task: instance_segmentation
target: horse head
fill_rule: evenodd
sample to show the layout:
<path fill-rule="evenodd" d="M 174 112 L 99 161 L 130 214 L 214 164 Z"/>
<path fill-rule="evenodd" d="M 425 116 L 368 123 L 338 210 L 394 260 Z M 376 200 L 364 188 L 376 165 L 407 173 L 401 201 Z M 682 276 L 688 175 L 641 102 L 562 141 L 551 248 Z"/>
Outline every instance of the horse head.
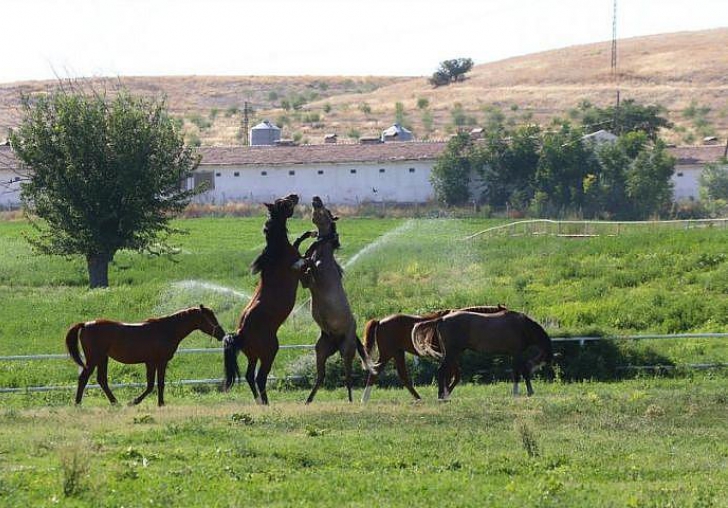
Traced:
<path fill-rule="evenodd" d="M 312 209 L 313 207 L 312 221 L 318 230 L 318 241 L 321 242 L 331 240 L 335 249 L 340 247 L 338 236 L 336 229 L 336 222 L 339 218 L 333 215 L 324 205 L 320 197 L 315 195 L 312 200 Z"/>
<path fill-rule="evenodd" d="M 290 194 L 284 197 L 276 199 L 273 203 L 264 203 L 268 211 L 270 218 L 276 220 L 282 220 L 284 221 L 292 216 L 295 207 L 299 200 L 299 196 L 295 194 Z"/>
<path fill-rule="evenodd" d="M 201 317 L 200 324 L 200 330 L 209 335 L 214 337 L 219 341 L 223 339 L 226 335 L 224 330 L 220 325 L 213 311 L 201 304 L 198 309 Z"/>

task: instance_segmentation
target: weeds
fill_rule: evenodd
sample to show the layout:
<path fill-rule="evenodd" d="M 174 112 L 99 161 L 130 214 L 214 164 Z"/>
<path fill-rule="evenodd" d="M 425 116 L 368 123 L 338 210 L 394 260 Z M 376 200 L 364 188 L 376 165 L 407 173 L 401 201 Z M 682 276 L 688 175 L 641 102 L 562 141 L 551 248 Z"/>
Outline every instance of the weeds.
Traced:
<path fill-rule="evenodd" d="M 531 458 L 535 458 L 540 456 L 539 446 L 535 435 L 531 427 L 528 423 L 519 420 L 515 422 L 515 429 L 519 436 L 523 447 L 527 454 Z"/>
<path fill-rule="evenodd" d="M 61 451 L 60 456 L 60 461 L 62 476 L 62 489 L 65 497 L 74 497 L 80 495 L 87 488 L 85 483 L 87 474 L 90 468 L 90 458 L 81 447 L 78 445 L 69 447 Z"/>

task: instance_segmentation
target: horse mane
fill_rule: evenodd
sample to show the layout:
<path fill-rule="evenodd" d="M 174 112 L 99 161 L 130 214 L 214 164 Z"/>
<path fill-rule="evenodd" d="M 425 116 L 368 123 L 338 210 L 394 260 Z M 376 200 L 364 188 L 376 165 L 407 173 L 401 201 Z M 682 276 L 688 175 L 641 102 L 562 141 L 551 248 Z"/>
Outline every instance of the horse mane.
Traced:
<path fill-rule="evenodd" d="M 460 311 L 471 312 L 483 314 L 491 314 L 501 312 L 509 312 L 506 306 L 502 304 L 498 304 L 497 306 L 480 306 L 468 307 L 456 310 Z"/>
<path fill-rule="evenodd" d="M 250 266 L 251 274 L 257 274 L 276 260 L 284 250 L 282 245 L 275 241 L 281 236 L 287 240 L 288 231 L 285 225 L 285 219 L 282 223 L 277 217 L 270 216 L 265 224 L 263 229 L 266 239 L 266 245 L 261 253 L 254 260 Z"/>
<path fill-rule="evenodd" d="M 420 315 L 419 318 L 423 321 L 431 320 L 442 317 L 448 314 L 454 310 L 452 309 L 445 309 L 441 310 L 431 311 L 427 313 Z"/>

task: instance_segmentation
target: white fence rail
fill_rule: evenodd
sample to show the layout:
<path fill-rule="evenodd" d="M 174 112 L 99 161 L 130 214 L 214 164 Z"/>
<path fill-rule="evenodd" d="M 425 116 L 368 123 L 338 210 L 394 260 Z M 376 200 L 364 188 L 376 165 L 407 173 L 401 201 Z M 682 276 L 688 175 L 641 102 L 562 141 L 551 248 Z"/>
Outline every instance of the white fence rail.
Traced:
<path fill-rule="evenodd" d="M 638 227 L 695 229 L 693 228 L 720 227 L 728 230 L 728 218 L 719 218 L 715 219 L 696 219 L 653 221 L 605 221 L 571 220 L 533 219 L 512 222 L 488 228 L 465 237 L 464 240 L 470 240 L 481 236 L 502 233 L 513 235 L 536 235 L 575 236 L 598 236 L 602 234 L 618 235 L 627 228 Z"/>
<path fill-rule="evenodd" d="M 589 342 L 629 340 L 635 341 L 644 340 L 697 339 L 705 338 L 716 339 L 723 339 L 728 338 L 728 333 L 686 333 L 684 334 L 662 334 L 611 336 L 591 336 L 553 337 L 552 342 L 557 343 L 578 342 L 581 347 Z M 696 369 L 704 369 L 728 367 L 728 363 L 703 363 L 679 366 L 669 365 L 629 366 L 618 366 L 617 370 L 672 370 L 678 367 Z M 44 392 L 75 389 L 76 385 L 57 385 L 53 386 L 5 387 L 0 387 L 0 393 L 19 393 Z M 55 359 L 68 359 L 68 354 L 37 354 L 35 355 L 24 355 L 0 356 L 0 362 L 21 361 L 31 361 Z M 189 379 L 169 382 L 166 385 L 176 386 L 213 385 L 221 384 L 221 379 Z M 176 354 L 192 354 L 221 353 L 224 348 L 186 348 L 178 350 Z M 113 388 L 145 387 L 147 383 L 120 383 L 109 385 Z M 309 350 L 314 349 L 315 345 L 281 345 L 280 349 L 294 349 Z M 305 379 L 305 376 L 289 376 L 281 380 L 288 381 L 296 381 Z M 87 388 L 96 389 L 100 387 L 96 384 L 89 384 Z M 278 382 L 278 378 L 270 376 L 269 380 Z"/>

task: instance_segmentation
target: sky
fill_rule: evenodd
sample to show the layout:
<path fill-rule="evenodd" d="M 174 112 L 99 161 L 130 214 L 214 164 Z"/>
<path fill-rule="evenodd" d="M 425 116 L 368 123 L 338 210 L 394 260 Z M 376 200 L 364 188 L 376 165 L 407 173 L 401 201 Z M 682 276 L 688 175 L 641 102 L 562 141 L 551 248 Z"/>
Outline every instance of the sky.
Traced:
<path fill-rule="evenodd" d="M 382 75 L 409 76 L 430 75 L 444 59 L 470 57 L 478 64 L 545 50 L 612 39 L 612 0 L 205 0 L 0 0 L 0 29 L 4 49 L 0 63 L 0 83 L 29 80 L 99 76 L 204 75 Z M 728 0 L 618 0 L 617 31 L 620 38 L 728 26 Z"/>

